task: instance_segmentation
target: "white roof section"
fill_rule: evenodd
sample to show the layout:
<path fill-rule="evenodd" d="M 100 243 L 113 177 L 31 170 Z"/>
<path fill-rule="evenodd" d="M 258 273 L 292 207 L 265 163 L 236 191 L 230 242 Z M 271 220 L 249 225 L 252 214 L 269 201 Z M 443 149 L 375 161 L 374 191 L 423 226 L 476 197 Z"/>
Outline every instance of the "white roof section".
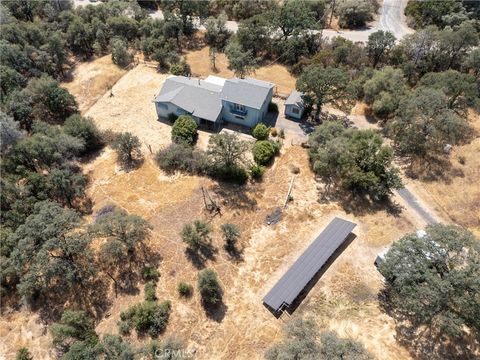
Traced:
<path fill-rule="evenodd" d="M 216 76 L 210 75 L 203 81 L 207 82 L 220 86 L 224 86 L 226 80 L 227 79 Z"/>

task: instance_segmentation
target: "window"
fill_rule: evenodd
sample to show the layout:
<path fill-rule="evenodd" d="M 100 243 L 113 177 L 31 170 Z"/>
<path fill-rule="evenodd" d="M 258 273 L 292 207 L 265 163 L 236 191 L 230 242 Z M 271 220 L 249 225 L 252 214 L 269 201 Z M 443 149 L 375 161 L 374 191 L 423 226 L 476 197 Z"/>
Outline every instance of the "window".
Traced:
<path fill-rule="evenodd" d="M 292 112 L 293 114 L 297 114 L 297 116 L 300 112 L 298 108 L 294 107 L 292 107 Z"/>
<path fill-rule="evenodd" d="M 245 106 L 240 104 L 236 104 L 235 102 L 234 106 L 234 110 L 241 112 L 245 112 Z"/>

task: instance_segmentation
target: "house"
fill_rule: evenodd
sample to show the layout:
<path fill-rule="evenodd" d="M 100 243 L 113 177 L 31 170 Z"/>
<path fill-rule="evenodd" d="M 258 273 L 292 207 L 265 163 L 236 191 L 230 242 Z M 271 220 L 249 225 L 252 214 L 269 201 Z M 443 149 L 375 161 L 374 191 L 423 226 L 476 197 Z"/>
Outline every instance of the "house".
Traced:
<path fill-rule="evenodd" d="M 249 78 L 245 79 L 232 78 L 226 79 L 214 76 L 209 76 L 204 80 L 196 78 L 180 76 L 171 76 L 166 79 L 162 88 L 155 100 L 156 111 L 159 118 L 167 118 L 172 114 L 178 116 L 186 114 L 191 115 L 198 124 L 210 129 L 217 130 L 222 123 L 228 122 L 237 124 L 251 128 L 263 120 L 268 110 L 268 106 L 272 99 L 274 84 Z"/>
<path fill-rule="evenodd" d="M 303 94 L 297 91 L 292 91 L 289 96 L 285 102 L 285 115 L 288 117 L 296 119 L 301 119 L 303 115 L 304 111 L 304 104 L 303 97 L 302 99 Z"/>

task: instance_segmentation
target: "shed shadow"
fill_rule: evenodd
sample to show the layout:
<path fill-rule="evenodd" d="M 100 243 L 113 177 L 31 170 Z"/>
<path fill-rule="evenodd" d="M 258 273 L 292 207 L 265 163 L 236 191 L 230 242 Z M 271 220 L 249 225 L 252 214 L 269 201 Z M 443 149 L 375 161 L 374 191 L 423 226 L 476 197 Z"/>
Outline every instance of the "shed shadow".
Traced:
<path fill-rule="evenodd" d="M 304 288 L 295 299 L 290 306 L 285 306 L 279 310 L 277 312 L 265 303 L 262 304 L 278 319 L 283 313 L 284 310 L 290 315 L 292 315 L 300 305 L 320 279 L 334 262 L 353 241 L 356 237 L 355 233 L 350 233 L 345 240 L 335 251 L 332 255 L 327 261 L 307 284 Z"/>

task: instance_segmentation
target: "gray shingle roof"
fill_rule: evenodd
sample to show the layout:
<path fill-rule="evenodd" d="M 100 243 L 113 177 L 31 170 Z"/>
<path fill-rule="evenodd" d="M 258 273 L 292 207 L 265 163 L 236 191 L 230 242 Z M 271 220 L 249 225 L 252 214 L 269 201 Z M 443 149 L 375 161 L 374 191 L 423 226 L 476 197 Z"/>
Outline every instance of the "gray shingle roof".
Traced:
<path fill-rule="evenodd" d="M 346 239 L 356 225 L 354 223 L 338 218 L 334 218 L 327 226 L 274 286 L 263 299 L 263 302 L 276 312 L 282 311 L 283 305 L 290 306 L 315 275 L 322 267 L 339 247 Z"/>
<path fill-rule="evenodd" d="M 219 94 L 223 87 L 198 79 L 179 76 L 173 76 L 166 79 L 159 94 L 155 99 L 156 102 L 169 102 L 200 118 L 206 119 L 213 122 L 217 120 L 222 110 L 222 105 Z"/>
<path fill-rule="evenodd" d="M 235 78 L 226 80 L 220 95 L 222 100 L 224 100 L 250 107 L 256 109 L 260 109 L 271 88 L 273 88 L 273 84 L 266 82 L 250 78 L 242 79 Z"/>
<path fill-rule="evenodd" d="M 303 107 L 304 105 L 304 103 L 302 97 L 303 93 L 299 92 L 294 90 L 294 91 L 291 92 L 289 96 L 285 102 L 285 105 L 294 105 L 299 107 Z"/>

